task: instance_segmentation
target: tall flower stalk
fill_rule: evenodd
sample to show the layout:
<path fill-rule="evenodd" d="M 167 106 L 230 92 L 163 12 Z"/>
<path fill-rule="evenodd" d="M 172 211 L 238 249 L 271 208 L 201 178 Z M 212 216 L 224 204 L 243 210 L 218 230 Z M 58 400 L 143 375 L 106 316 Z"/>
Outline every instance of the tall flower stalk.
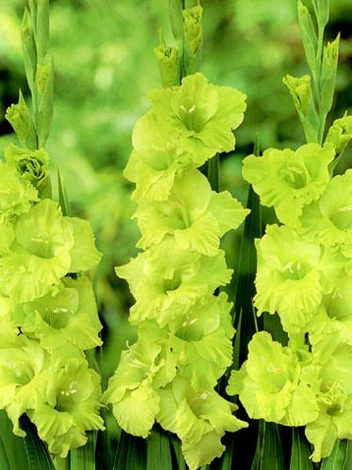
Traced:
<path fill-rule="evenodd" d="M 245 109 L 245 96 L 235 89 L 210 85 L 201 73 L 184 76 L 181 83 L 150 92 L 152 108 L 137 121 L 132 138 L 134 148 L 125 171 L 125 176 L 136 185 L 132 197 L 138 204 L 135 216 L 142 235 L 137 245 L 144 250 L 126 265 L 116 269 L 117 274 L 128 281 L 132 293 L 136 301 L 130 312 L 130 322 L 137 327 L 138 340 L 123 353 L 118 367 L 104 395 L 104 401 L 111 404 L 118 423 L 128 433 L 146 438 L 155 423 L 180 437 L 184 458 L 191 469 L 195 469 L 221 455 L 225 449 L 220 440 L 226 431 L 234 432 L 248 425 L 232 414 L 238 408 L 214 391 L 218 381 L 232 362 L 232 339 L 234 334 L 230 313 L 231 306 L 225 293 L 215 294 L 216 290 L 230 281 L 231 271 L 226 265 L 224 252 L 220 248 L 220 239 L 227 231 L 238 228 L 248 213 L 228 192 L 215 193 L 199 169 L 217 153 L 233 151 L 235 144 L 234 131 L 242 122 Z M 190 50 L 180 58 L 170 49 L 167 56 L 182 71 L 170 73 L 170 61 L 165 60 L 166 46 L 157 49 L 158 58 L 164 54 L 160 63 L 162 77 L 168 77 L 164 85 L 184 74 L 185 64 L 188 72 L 202 39 L 194 26 L 202 13 L 199 5 L 182 11 L 184 33 L 182 44 Z M 178 24 L 173 28 L 178 35 Z"/>
<path fill-rule="evenodd" d="M 49 0 L 29 1 L 25 10 L 22 28 L 22 39 L 26 74 L 31 94 L 32 112 L 20 91 L 19 102 L 8 109 L 6 116 L 16 132 L 21 146 L 10 144 L 5 151 L 5 163 L 1 163 L 0 244 L 0 303 L 1 307 L 0 376 L 0 407 L 6 411 L 13 424 L 13 432 L 19 436 L 25 436 L 20 420 L 24 413 L 35 425 L 39 436 L 48 446 L 49 452 L 55 456 L 66 457 L 69 451 L 85 444 L 87 440 L 87 431 L 105 428 L 99 413 L 100 405 L 100 377 L 89 365 L 84 352 L 101 344 L 99 333 L 101 326 L 90 279 L 83 273 L 97 264 L 101 256 L 95 246 L 92 230 L 88 222 L 74 217 L 68 217 L 59 204 L 50 199 L 51 187 L 49 172 L 49 157 L 45 148 L 53 117 L 53 87 L 54 75 L 52 58 L 48 53 L 49 31 Z"/>
<path fill-rule="evenodd" d="M 284 80 L 294 99 L 308 143 L 295 150 L 267 149 L 260 158 L 252 154 L 244 159 L 243 175 L 260 197 L 262 205 L 274 208 L 278 223 L 267 225 L 264 237 L 256 240 L 257 258 L 256 292 L 254 303 L 258 314 L 277 314 L 287 338 L 287 344 L 280 344 L 266 330 L 256 333 L 250 343 L 248 357 L 239 370 L 232 372 L 227 391 L 230 395 L 238 395 L 250 418 L 263 420 L 293 427 L 305 426 L 305 435 L 312 447 L 311 459 L 316 463 L 330 455 L 338 439 L 352 439 L 351 412 L 352 397 L 350 361 L 352 356 L 350 328 L 352 317 L 350 297 L 352 240 L 352 171 L 348 170 L 342 175 L 333 176 L 332 171 L 352 136 L 352 117 L 347 115 L 335 121 L 326 136 L 324 132 L 326 116 L 331 107 L 336 75 L 338 38 L 332 43 L 323 47 L 323 31 L 328 19 L 328 2 L 313 2 L 317 34 L 308 8 L 298 1 L 298 9 L 304 47 L 315 88 L 311 89 L 309 75 L 298 79 L 288 76 Z"/>

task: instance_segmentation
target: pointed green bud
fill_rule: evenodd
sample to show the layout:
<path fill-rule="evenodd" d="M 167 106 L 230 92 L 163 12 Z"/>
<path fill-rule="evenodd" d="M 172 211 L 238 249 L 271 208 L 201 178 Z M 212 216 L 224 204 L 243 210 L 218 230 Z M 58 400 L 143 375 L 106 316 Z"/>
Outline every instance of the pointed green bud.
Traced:
<path fill-rule="evenodd" d="M 53 98 L 54 76 L 54 66 L 52 57 L 44 64 L 38 64 L 36 78 L 36 82 L 38 94 L 37 113 L 37 131 L 39 143 L 39 148 L 44 146 L 50 132 L 53 118 Z"/>
<path fill-rule="evenodd" d="M 318 137 L 317 130 L 319 126 L 319 121 L 314 104 L 314 102 L 311 85 L 311 78 L 308 74 L 298 78 L 288 75 L 283 78 L 283 83 L 287 86 L 293 98 L 293 101 L 299 115 L 303 128 L 308 143 L 318 142 Z"/>
<path fill-rule="evenodd" d="M 196 54 L 201 47 L 202 41 L 202 15 L 203 11 L 202 6 L 198 5 L 188 9 L 186 9 L 182 12 L 183 16 L 184 26 L 184 32 L 187 43 L 190 49 L 192 54 Z"/>
<path fill-rule="evenodd" d="M 317 19 L 319 27 L 322 29 L 327 25 L 329 17 L 329 9 L 330 5 L 329 4 L 329 0 L 313 0 L 313 5 Z"/>
<path fill-rule="evenodd" d="M 38 62 L 41 62 L 47 54 L 49 42 L 49 0 L 37 0 L 36 17 L 36 41 L 38 58 Z"/>
<path fill-rule="evenodd" d="M 29 87 L 33 92 L 34 82 L 34 78 L 36 73 L 37 61 L 37 54 L 35 41 L 34 34 L 34 29 L 32 19 L 29 11 L 26 7 L 24 14 L 22 25 L 21 33 L 22 45 L 24 57 L 24 61 L 25 71 Z"/>
<path fill-rule="evenodd" d="M 182 0 L 169 0 L 169 4 L 170 20 L 171 28 L 174 38 L 182 44 L 183 42 L 183 21 L 182 12 L 183 4 Z"/>
<path fill-rule="evenodd" d="M 301 112 L 305 116 L 306 116 L 313 100 L 311 86 L 311 78 L 308 74 L 298 78 L 288 75 L 283 78 L 283 83 L 287 86 L 293 98 L 294 104 L 297 110 Z"/>
<path fill-rule="evenodd" d="M 162 84 L 164 88 L 175 86 L 180 84 L 180 75 L 178 53 L 177 48 L 172 46 L 166 46 L 165 44 L 161 44 L 156 48 L 154 50 L 158 63 Z"/>
<path fill-rule="evenodd" d="M 21 91 L 19 93 L 19 100 L 18 104 L 13 104 L 7 109 L 5 117 L 11 124 L 19 139 L 21 144 L 31 149 L 36 149 L 36 135 L 34 125 L 31 116 L 30 112 Z"/>
<path fill-rule="evenodd" d="M 326 114 L 330 111 L 332 104 L 336 81 L 337 63 L 338 63 L 339 47 L 340 35 L 338 35 L 334 41 L 329 43 L 324 47 L 322 64 L 321 81 L 321 100 L 322 112 L 326 113 Z"/>
<path fill-rule="evenodd" d="M 329 130 L 327 135 L 326 142 L 331 142 L 335 147 L 337 155 L 341 155 L 347 145 L 352 138 L 352 115 L 346 115 L 340 119 L 336 119 L 333 123 Z"/>
<path fill-rule="evenodd" d="M 316 69 L 316 53 L 318 42 L 316 31 L 309 11 L 307 7 L 303 5 L 300 0 L 298 2 L 298 18 L 301 30 L 303 44 L 308 64 L 313 74 Z"/>
<path fill-rule="evenodd" d="M 186 9 L 182 12 L 184 24 L 183 22 L 185 43 L 184 54 L 184 67 L 187 75 L 197 72 L 202 45 L 203 34 L 202 33 L 202 11 L 203 13 L 202 6 L 198 5 L 191 8 Z"/>

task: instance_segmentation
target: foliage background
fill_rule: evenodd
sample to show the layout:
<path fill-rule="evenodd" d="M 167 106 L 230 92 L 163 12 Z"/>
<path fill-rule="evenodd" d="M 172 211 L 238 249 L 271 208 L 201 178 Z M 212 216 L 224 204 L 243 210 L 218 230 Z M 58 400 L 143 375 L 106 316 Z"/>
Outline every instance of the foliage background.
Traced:
<path fill-rule="evenodd" d="M 127 322 L 128 309 L 132 301 L 126 283 L 117 279 L 113 268 L 128 261 L 136 253 L 137 228 L 130 218 L 135 208 L 129 197 L 132 188 L 122 175 L 131 147 L 131 135 L 134 124 L 149 106 L 147 91 L 160 86 L 153 50 L 159 43 L 159 29 L 161 25 L 167 43 L 171 42 L 166 0 L 51 0 L 51 48 L 55 63 L 55 108 L 54 125 L 48 145 L 54 175 L 58 166 L 64 180 L 72 215 L 78 215 L 90 220 L 96 235 L 98 247 L 105 255 L 95 277 L 97 296 L 104 326 L 103 338 L 105 342 L 100 363 L 104 383 L 113 372 L 126 340 L 133 341 L 134 332 Z M 281 79 L 287 73 L 297 76 L 307 73 L 296 15 L 296 0 L 204 0 L 204 45 L 201 69 L 211 83 L 236 87 L 248 95 L 248 108 L 243 126 L 237 131 L 237 151 L 223 159 L 221 175 L 222 189 L 228 189 L 245 204 L 247 189 L 241 175 L 241 162 L 243 157 L 251 152 L 258 135 L 260 147 L 295 148 L 302 143 L 304 137 L 289 94 Z M 20 27 L 25 0 L 0 0 L 0 155 L 8 142 L 15 140 L 9 124 L 3 119 L 7 106 L 17 101 L 19 86 L 28 97 L 20 41 Z M 336 118 L 352 105 L 351 67 L 352 63 L 352 4 L 350 0 L 331 0 L 331 14 L 327 32 L 331 41 L 340 30 L 342 39 L 337 84 L 337 94 L 332 114 Z M 225 237 L 229 265 L 233 265 L 239 234 Z M 352 150 L 344 156 L 344 167 L 352 166 Z M 271 215 L 269 211 L 265 215 L 267 222 Z"/>

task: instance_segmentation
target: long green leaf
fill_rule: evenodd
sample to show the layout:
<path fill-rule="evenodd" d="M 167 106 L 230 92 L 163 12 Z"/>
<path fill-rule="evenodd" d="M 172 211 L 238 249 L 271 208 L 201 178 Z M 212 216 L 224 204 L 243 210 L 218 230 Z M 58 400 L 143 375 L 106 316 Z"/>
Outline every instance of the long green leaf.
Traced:
<path fill-rule="evenodd" d="M 186 466 L 184 458 L 182 452 L 180 440 L 174 435 L 173 434 L 169 436 L 170 441 L 173 459 L 173 469 L 176 470 L 186 470 Z"/>
<path fill-rule="evenodd" d="M 169 438 L 166 432 L 159 428 L 155 427 L 152 431 L 150 435 L 147 440 L 147 463 L 146 470 L 172 470 L 172 462 L 170 444 Z"/>
<path fill-rule="evenodd" d="M 22 429 L 26 432 L 25 443 L 25 447 L 27 455 L 28 465 L 29 470 L 55 470 L 55 468 L 48 451 L 45 445 L 39 438 L 36 431 L 35 427 L 25 415 L 20 420 Z"/>
<path fill-rule="evenodd" d="M 238 331 L 240 312 L 241 312 L 241 331 L 236 334 L 241 334 L 241 341 L 239 355 L 239 366 L 247 358 L 247 345 L 253 335 L 257 329 L 257 321 L 253 314 L 253 305 L 252 300 L 255 294 L 255 287 L 254 283 L 256 270 L 256 252 L 254 240 L 262 235 L 261 209 L 258 197 L 250 185 L 248 195 L 247 206 L 251 211 L 245 222 L 243 235 L 241 244 L 239 264 L 237 270 L 235 293 L 235 327 Z"/>
<path fill-rule="evenodd" d="M 332 452 L 329 457 L 325 458 L 321 466 L 321 470 L 351 470 L 352 466 L 352 446 L 350 440 L 342 440 L 338 439 L 335 444 Z"/>
<path fill-rule="evenodd" d="M 95 470 L 96 467 L 95 462 L 95 456 L 96 442 L 97 432 L 92 432 L 88 434 L 88 440 L 86 445 L 70 451 L 70 470 Z"/>
<path fill-rule="evenodd" d="M 274 423 L 268 423 L 262 420 L 261 419 L 259 426 L 259 433 L 255 455 L 251 470 L 286 470 L 281 438 L 278 425 Z"/>
<path fill-rule="evenodd" d="M 15 469 L 28 470 L 27 458 L 24 443 L 24 439 L 13 434 L 12 429 L 12 424 L 5 411 L 1 410 L 0 413 L 0 470 L 11 470 Z"/>
<path fill-rule="evenodd" d="M 114 465 L 113 470 L 146 470 L 146 447 L 145 442 L 142 438 L 138 438 L 130 435 L 122 431 L 121 434 L 118 447 L 116 452 L 115 461 Z"/>
<path fill-rule="evenodd" d="M 293 428 L 292 431 L 293 436 L 290 463 L 290 470 L 314 470 L 314 466 L 312 462 L 309 458 L 311 451 L 310 446 L 301 428 Z"/>

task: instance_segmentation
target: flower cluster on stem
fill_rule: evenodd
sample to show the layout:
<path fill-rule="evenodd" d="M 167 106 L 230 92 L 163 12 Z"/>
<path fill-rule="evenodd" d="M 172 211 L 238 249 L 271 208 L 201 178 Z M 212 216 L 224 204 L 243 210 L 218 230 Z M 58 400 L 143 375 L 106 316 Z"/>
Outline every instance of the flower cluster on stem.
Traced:
<path fill-rule="evenodd" d="M 226 431 L 235 431 L 247 425 L 232 414 L 237 407 L 223 398 L 214 390 L 218 380 L 232 362 L 232 338 L 234 333 L 229 312 L 231 308 L 225 293 L 213 294 L 217 289 L 230 281 L 231 271 L 226 265 L 224 253 L 220 248 L 220 239 L 226 232 L 239 226 L 248 212 L 229 192 L 213 192 L 206 178 L 198 168 L 217 153 L 233 150 L 235 143 L 233 131 L 241 123 L 245 109 L 245 96 L 235 89 L 210 85 L 202 74 L 198 73 L 185 77 L 181 85 L 151 92 L 152 107 L 136 124 L 133 135 L 134 148 L 125 171 L 125 176 L 137 185 L 132 196 L 138 205 L 135 215 L 142 235 L 138 244 L 142 251 L 126 265 L 116 269 L 118 276 L 127 280 L 136 301 L 130 312 L 130 321 L 138 329 L 138 340 L 123 353 L 118 367 L 103 397 L 105 402 L 112 404 L 114 414 L 120 426 L 127 432 L 137 436 L 147 437 L 154 423 L 158 423 L 166 430 L 176 433 L 181 440 L 185 460 L 192 470 L 221 455 L 224 449 L 220 439 Z"/>

